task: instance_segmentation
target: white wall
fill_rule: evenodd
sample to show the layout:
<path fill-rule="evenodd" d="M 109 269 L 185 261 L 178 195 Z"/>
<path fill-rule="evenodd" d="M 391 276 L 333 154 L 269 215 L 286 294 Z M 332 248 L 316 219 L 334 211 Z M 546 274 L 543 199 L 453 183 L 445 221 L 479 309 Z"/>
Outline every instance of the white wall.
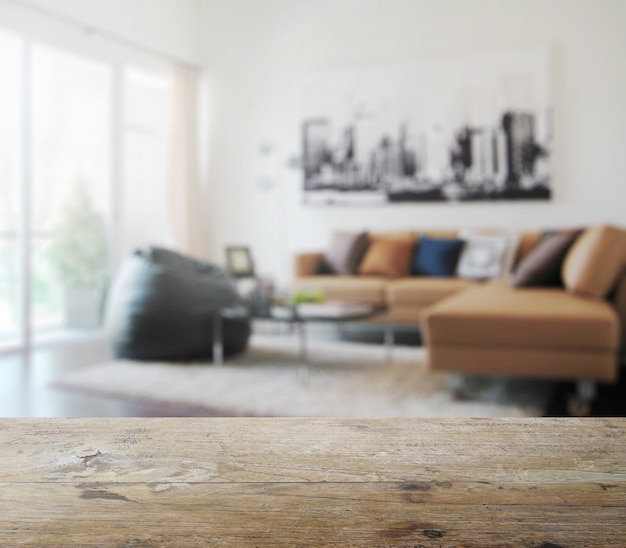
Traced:
<path fill-rule="evenodd" d="M 202 61 L 208 72 L 209 133 L 207 176 L 211 194 L 206 213 L 206 230 L 211 239 L 209 255 L 222 261 L 224 245 L 236 243 L 251 245 L 260 271 L 284 279 L 289 277 L 293 251 L 324 247 L 333 228 L 376 229 L 479 226 L 508 227 L 576 226 L 597 222 L 626 223 L 626 163 L 623 150 L 626 139 L 626 2 L 619 0 L 203 0 L 200 26 L 209 30 L 201 34 Z M 452 55 L 545 44 L 554 51 L 555 132 L 556 148 L 553 160 L 554 199 L 548 203 L 402 204 L 379 207 L 306 207 L 301 204 L 301 175 L 285 168 L 287 158 L 300 153 L 299 81 L 309 71 Z M 265 191 L 258 189 L 258 180 L 273 169 L 275 186 Z M 270 142 L 276 152 L 265 158 L 257 151 L 260 143 Z"/>
<path fill-rule="evenodd" d="M 132 42 L 173 56 L 183 61 L 193 63 L 197 61 L 199 52 L 198 41 L 199 34 L 198 15 L 198 0 L 0 0 L 0 25 L 4 14 L 11 15 L 15 14 L 22 15 L 27 19 L 55 22 L 55 20 L 41 14 L 38 9 L 46 13 L 61 16 L 104 31 L 118 35 Z"/>

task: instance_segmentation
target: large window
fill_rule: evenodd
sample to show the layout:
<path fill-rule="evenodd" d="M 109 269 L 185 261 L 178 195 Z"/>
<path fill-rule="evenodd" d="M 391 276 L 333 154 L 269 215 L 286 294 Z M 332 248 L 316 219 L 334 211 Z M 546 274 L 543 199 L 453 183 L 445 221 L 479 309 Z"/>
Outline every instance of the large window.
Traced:
<path fill-rule="evenodd" d="M 31 317 L 35 335 L 45 335 L 51 328 L 97 328 L 108 270 L 108 245 L 111 222 L 112 162 L 112 68 L 106 64 L 79 57 L 44 45 L 35 45 L 32 50 L 31 77 L 32 134 L 31 223 Z"/>
<path fill-rule="evenodd" d="M 168 208 L 173 83 L 171 70 L 165 63 L 130 61 L 112 50 L 108 57 L 100 46 L 97 53 L 47 42 L 16 32 L 0 28 L 0 348 L 21 347 L 35 341 L 99 328 L 108 280 L 118 261 L 139 245 L 169 243 Z"/>
<path fill-rule="evenodd" d="M 23 218 L 21 179 L 21 156 L 23 139 L 22 128 L 22 66 L 23 60 L 22 41 L 17 34 L 0 30 L 0 71 L 2 84 L 0 86 L 0 346 L 15 346 L 21 343 L 23 318 L 22 302 L 20 298 L 23 287 L 22 267 Z"/>

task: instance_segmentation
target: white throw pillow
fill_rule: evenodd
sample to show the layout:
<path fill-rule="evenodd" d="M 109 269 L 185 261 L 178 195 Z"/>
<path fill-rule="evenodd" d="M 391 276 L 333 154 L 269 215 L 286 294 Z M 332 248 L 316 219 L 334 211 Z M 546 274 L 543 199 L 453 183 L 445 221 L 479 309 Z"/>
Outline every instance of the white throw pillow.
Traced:
<path fill-rule="evenodd" d="M 519 243 L 519 235 L 512 233 L 489 233 L 478 231 L 462 230 L 458 236 L 466 242 L 457 267 L 457 275 L 462 278 L 483 279 L 503 278 L 508 276 L 512 269 Z"/>

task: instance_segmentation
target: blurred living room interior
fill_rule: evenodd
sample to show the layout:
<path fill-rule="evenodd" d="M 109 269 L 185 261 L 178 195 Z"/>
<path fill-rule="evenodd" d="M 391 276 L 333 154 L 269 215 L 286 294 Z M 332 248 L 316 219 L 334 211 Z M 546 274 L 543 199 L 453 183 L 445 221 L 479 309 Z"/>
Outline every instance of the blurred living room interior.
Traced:
<path fill-rule="evenodd" d="M 290 386 L 303 403 L 314 389 L 342 398 L 342 387 L 323 388 L 333 374 L 358 375 L 359 360 L 375 360 L 368 373 L 384 385 L 387 360 L 401 368 L 393 384 L 452 393 L 440 407 L 379 409 L 379 414 L 447 414 L 457 402 L 449 387 L 459 374 L 520 377 L 531 385 L 468 385 L 488 399 L 458 410 L 458 414 L 621 415 L 626 411 L 623 377 L 621 291 L 626 255 L 624 213 L 626 170 L 621 147 L 626 138 L 626 1 L 613 0 L 195 0 L 0 0 L 0 416 L 277 416 L 287 412 L 246 391 L 238 396 L 248 407 L 224 396 L 238 377 L 225 379 L 231 366 L 237 375 L 276 359 L 281 386 L 249 377 L 273 394 Z M 192 261 L 187 267 L 202 275 L 215 266 L 230 275 L 243 303 L 251 291 L 266 304 L 305 301 L 366 301 L 365 324 L 337 321 L 338 308 L 325 310 L 327 323 L 271 317 L 249 321 L 251 336 L 234 365 L 214 366 L 217 322 L 204 318 L 208 355 L 203 367 L 220 377 L 205 380 L 215 394 L 153 396 L 173 382 L 194 383 L 181 377 L 198 356 L 184 354 L 175 372 L 134 393 L 116 385 L 98 392 L 106 366 L 128 386 L 130 378 L 112 347 L 105 320 L 116 280 L 137 249 L 169 249 Z M 438 280 L 428 286 L 428 298 L 414 299 L 409 279 L 459 241 L 481 232 L 515 240 L 507 272 L 460 275 L 461 243 L 451 272 L 421 274 L 455 279 L 444 288 Z M 562 244 L 558 288 L 519 303 L 523 288 L 501 297 L 507 311 L 495 310 L 491 292 L 471 303 L 469 293 L 486 278 L 507 278 L 534 250 L 557 233 Z M 359 414 L 365 407 L 359 402 L 349 407 L 299 406 L 294 414 Z M 230 327 L 241 320 L 229 309 L 217 318 L 226 351 Z M 58 382 L 97 365 L 99 377 Z M 146 354 L 151 362 L 175 360 L 166 354 Z M 471 326 L 457 323 L 472 306 Z M 389 235 L 394 244 L 377 245 L 379 235 Z M 449 366 L 458 359 L 469 360 L 467 367 Z M 419 363 L 419 378 L 405 371 Z M 419 253 L 434 249 L 421 266 Z M 146 376 L 159 368 L 145 363 Z M 203 299 L 192 295 L 190 309 Z M 428 344 L 421 324 L 428 321 Z"/>

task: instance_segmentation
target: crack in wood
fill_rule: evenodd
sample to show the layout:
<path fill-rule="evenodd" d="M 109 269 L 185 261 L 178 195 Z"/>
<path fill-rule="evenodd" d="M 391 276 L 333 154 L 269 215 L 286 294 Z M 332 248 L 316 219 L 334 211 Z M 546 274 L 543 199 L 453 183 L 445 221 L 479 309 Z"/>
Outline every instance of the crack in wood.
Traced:
<path fill-rule="evenodd" d="M 76 457 L 82 460 L 83 460 L 83 463 L 86 467 L 92 459 L 99 457 L 97 456 L 102 456 L 102 454 L 98 449 L 97 453 L 91 455 L 79 456 Z"/>
<path fill-rule="evenodd" d="M 122 495 L 116 493 L 112 493 L 105 490 L 93 489 L 87 489 L 82 492 L 81 497 L 83 499 L 93 499 L 116 500 L 131 502 L 128 498 Z"/>

